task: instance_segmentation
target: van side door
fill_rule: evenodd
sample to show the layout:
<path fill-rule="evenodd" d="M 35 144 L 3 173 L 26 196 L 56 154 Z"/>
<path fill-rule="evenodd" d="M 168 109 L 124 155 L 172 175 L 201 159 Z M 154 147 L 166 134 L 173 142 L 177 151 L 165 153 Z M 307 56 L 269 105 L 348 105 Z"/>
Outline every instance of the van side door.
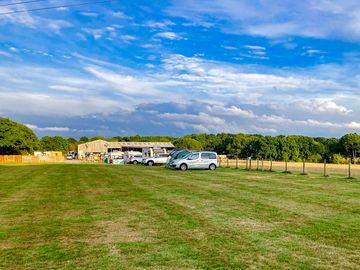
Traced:
<path fill-rule="evenodd" d="M 189 169 L 195 169 L 200 167 L 200 154 L 198 153 L 194 153 L 192 154 L 188 157 L 186 162 Z"/>
<path fill-rule="evenodd" d="M 210 162 L 211 162 L 210 157 L 210 153 L 201 153 L 200 168 L 205 169 L 209 168 Z"/>

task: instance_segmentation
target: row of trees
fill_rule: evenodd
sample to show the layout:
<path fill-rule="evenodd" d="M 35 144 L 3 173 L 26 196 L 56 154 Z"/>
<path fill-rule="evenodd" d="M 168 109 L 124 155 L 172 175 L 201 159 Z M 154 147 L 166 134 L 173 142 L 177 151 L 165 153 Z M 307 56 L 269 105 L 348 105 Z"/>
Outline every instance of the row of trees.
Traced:
<path fill-rule="evenodd" d="M 35 151 L 61 151 L 65 153 L 69 151 L 76 151 L 78 144 L 101 139 L 109 141 L 128 141 L 173 142 L 176 147 L 182 149 L 205 150 L 215 151 L 220 154 L 228 155 L 233 157 L 246 158 L 284 160 L 300 161 L 305 160 L 313 162 L 319 162 L 325 159 L 329 162 L 338 163 L 345 163 L 348 157 L 355 163 L 360 150 L 360 136 L 356 134 L 348 134 L 340 138 L 331 138 L 300 136 L 270 136 L 239 134 L 229 134 L 225 133 L 215 134 L 197 134 L 187 135 L 180 138 L 165 136 L 133 136 L 106 138 L 101 136 L 97 136 L 92 138 L 82 137 L 78 140 L 74 138 L 64 138 L 60 136 L 46 136 L 38 140 L 33 131 L 21 124 L 17 123 L 5 118 L 0 118 L 0 154 L 20 154 L 31 153 Z"/>
<path fill-rule="evenodd" d="M 360 151 L 360 136 L 356 134 L 347 134 L 340 138 L 331 138 L 300 136 L 268 136 L 240 134 L 230 134 L 222 133 L 217 135 L 201 134 L 195 134 L 186 136 L 179 141 L 183 144 L 185 140 L 189 146 L 193 146 L 199 149 L 208 149 L 213 150 L 219 153 L 241 158 L 267 159 L 300 161 L 321 162 L 325 159 L 329 162 L 338 163 L 347 163 L 346 158 L 350 158 L 352 162 L 357 162 Z"/>

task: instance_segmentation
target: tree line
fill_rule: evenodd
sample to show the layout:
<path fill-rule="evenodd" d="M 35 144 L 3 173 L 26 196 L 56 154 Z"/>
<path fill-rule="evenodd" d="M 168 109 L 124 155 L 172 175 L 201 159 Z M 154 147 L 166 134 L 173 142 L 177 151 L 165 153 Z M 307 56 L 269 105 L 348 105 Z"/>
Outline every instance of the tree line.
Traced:
<path fill-rule="evenodd" d="M 196 134 L 186 135 L 182 137 L 158 136 L 119 136 L 108 138 L 97 136 L 91 138 L 84 136 L 78 140 L 74 138 L 64 138 L 60 136 L 45 136 L 40 139 L 38 139 L 32 130 L 25 126 L 5 118 L 0 118 L 0 155 L 25 154 L 30 154 L 36 151 L 60 151 L 64 153 L 78 150 L 76 145 L 100 139 L 108 141 L 130 141 L 137 142 L 141 141 L 156 142 L 172 142 L 178 149 L 205 150 L 216 151 L 218 154 L 227 155 L 231 157 L 261 159 L 266 159 L 296 161 L 323 162 L 323 160 L 334 163 L 346 163 L 348 158 L 354 163 L 359 161 L 358 157 L 360 150 L 360 137 L 357 133 L 347 134 L 340 138 L 332 138 L 301 136 L 294 135 L 290 136 L 267 136 L 248 134 L 230 134 L 226 133 L 212 134 Z"/>

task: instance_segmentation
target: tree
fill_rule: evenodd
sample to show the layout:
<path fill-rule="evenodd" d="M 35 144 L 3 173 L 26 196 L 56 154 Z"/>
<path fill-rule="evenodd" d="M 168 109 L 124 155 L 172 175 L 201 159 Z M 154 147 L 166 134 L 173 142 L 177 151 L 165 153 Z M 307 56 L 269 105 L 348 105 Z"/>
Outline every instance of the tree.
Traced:
<path fill-rule="evenodd" d="M 265 138 L 267 147 L 267 151 L 265 155 L 264 153 L 264 158 L 267 159 L 272 159 L 277 157 L 276 139 L 276 137 L 266 136 Z"/>
<path fill-rule="evenodd" d="M 304 161 L 308 160 L 312 153 L 313 146 L 314 142 L 312 138 L 304 136 L 300 136 L 298 137 L 299 155 L 303 161 Z"/>
<path fill-rule="evenodd" d="M 101 140 L 105 140 L 107 139 L 103 136 L 94 136 L 96 137 L 92 137 L 92 138 L 88 140 L 91 141 Z"/>
<path fill-rule="evenodd" d="M 38 141 L 36 136 L 32 130 L 24 125 L 17 123 L 6 118 L 0 118 L 0 154 L 5 155 L 16 155 L 20 154 L 31 153 L 38 148 Z"/>
<path fill-rule="evenodd" d="M 78 143 L 76 139 L 72 138 L 68 138 L 67 140 L 68 146 L 68 151 L 76 151 L 77 149 L 77 147 Z"/>
<path fill-rule="evenodd" d="M 89 138 L 86 136 L 84 136 L 80 138 L 79 143 L 81 144 L 85 143 L 89 141 Z"/>
<path fill-rule="evenodd" d="M 238 134 L 236 135 L 228 138 L 230 139 L 226 146 L 227 153 L 231 155 L 231 156 L 235 156 L 237 157 L 241 156 L 245 148 L 247 143 L 248 143 L 247 139 L 244 134 Z"/>
<path fill-rule="evenodd" d="M 350 156 L 353 162 L 354 162 L 357 156 L 357 153 L 360 149 L 360 137 L 358 134 L 354 133 L 352 134 L 348 134 L 344 136 L 341 138 L 339 143 L 342 149 L 342 151 L 346 156 Z"/>
<path fill-rule="evenodd" d="M 176 140 L 174 143 L 177 148 L 181 149 L 198 150 L 202 150 L 203 148 L 200 142 L 194 139 L 190 138 L 183 138 Z"/>
<path fill-rule="evenodd" d="M 68 141 L 62 137 L 60 136 L 56 136 L 52 137 L 48 136 L 44 136 L 40 141 L 42 150 L 45 151 L 60 151 L 64 153 L 66 153 L 68 150 Z"/>

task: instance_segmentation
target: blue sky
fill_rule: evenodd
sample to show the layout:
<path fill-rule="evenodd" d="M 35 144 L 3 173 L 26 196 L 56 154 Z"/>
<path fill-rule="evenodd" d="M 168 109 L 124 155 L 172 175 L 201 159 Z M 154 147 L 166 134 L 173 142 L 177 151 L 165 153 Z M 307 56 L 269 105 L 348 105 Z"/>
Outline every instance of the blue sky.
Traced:
<path fill-rule="evenodd" d="M 180 136 L 189 133 L 245 132 L 269 135 L 286 134 L 301 134 L 314 136 L 339 137 L 346 133 L 360 131 L 360 63 L 360 2 L 353 0 L 332 1 L 326 0 L 305 0 L 301 1 L 279 0 L 210 0 L 129 1 L 124 0 L 78 7 L 0 15 L 0 116 L 10 118 L 28 125 L 39 135 L 85 136 L 166 135 Z M 0 13 L 17 10 L 67 4 L 71 1 L 55 0 L 18 5 L 2 6 L 19 0 L 2 0 L 0 4 Z M 78 3 L 89 1 L 73 0 Z"/>

